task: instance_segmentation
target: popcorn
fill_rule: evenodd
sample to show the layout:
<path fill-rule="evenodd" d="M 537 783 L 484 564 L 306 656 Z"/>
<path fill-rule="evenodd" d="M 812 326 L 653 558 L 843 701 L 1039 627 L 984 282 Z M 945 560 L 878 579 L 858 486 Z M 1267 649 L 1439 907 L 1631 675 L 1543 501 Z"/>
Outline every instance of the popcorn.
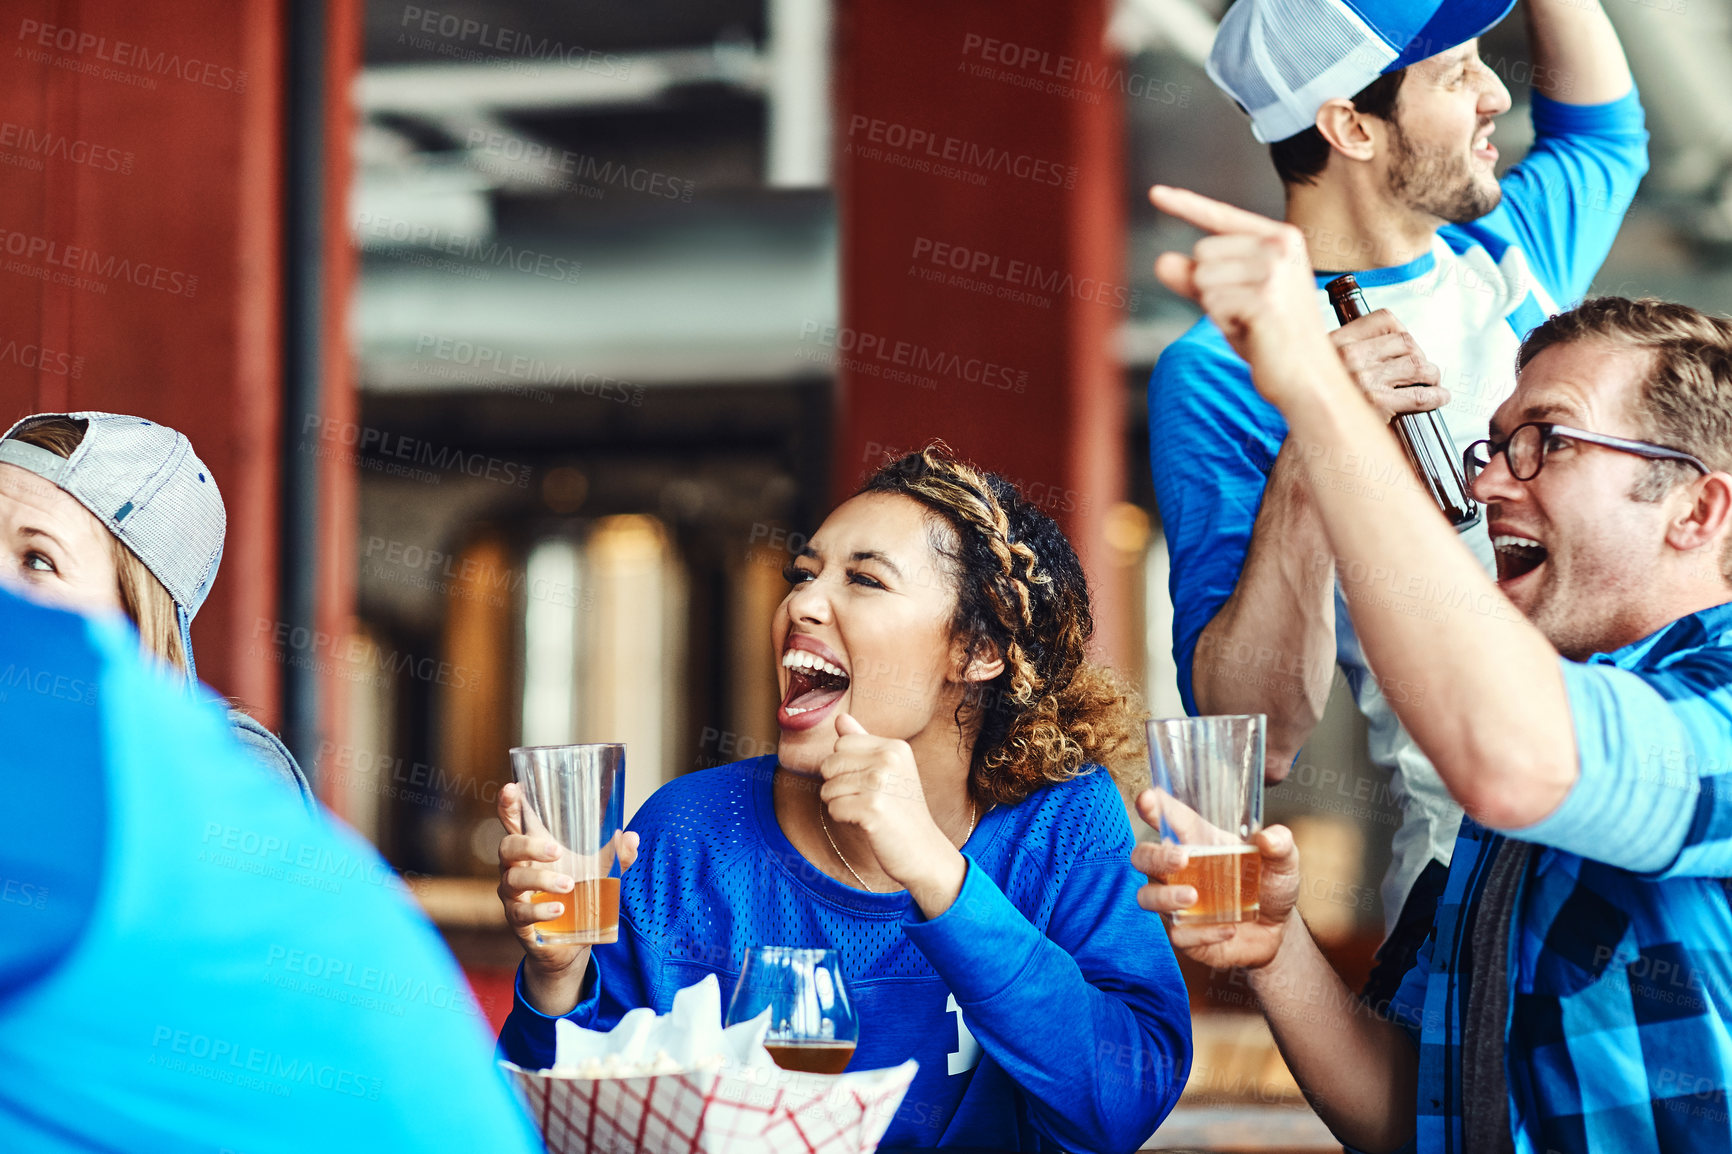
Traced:
<path fill-rule="evenodd" d="M 554 1067 L 531 1072 L 501 1061 L 520 1088 L 552 1154 L 808 1154 L 820 1150 L 837 1154 L 871 1154 L 889 1125 L 918 1067 L 912 1060 L 890 1069 L 830 1075 L 794 1074 L 776 1067 L 763 1045 L 769 1014 L 722 1030 L 719 984 L 712 974 L 677 993 L 670 1014 L 659 1017 L 646 1008 L 632 1011 L 609 1033 L 586 1030 L 562 1019 L 556 1022 L 557 1047 Z"/>
<path fill-rule="evenodd" d="M 685 1072 L 687 1068 L 677 1061 L 664 1049 L 658 1049 L 648 1060 L 634 1062 L 623 1061 L 617 1053 L 609 1053 L 599 1059 L 593 1056 L 588 1056 L 579 1061 L 574 1072 L 560 1071 L 568 1076 L 590 1079 L 597 1078 L 633 1078 Z M 726 1059 L 720 1054 L 696 1059 L 690 1068 L 695 1070 L 719 1069 Z"/>

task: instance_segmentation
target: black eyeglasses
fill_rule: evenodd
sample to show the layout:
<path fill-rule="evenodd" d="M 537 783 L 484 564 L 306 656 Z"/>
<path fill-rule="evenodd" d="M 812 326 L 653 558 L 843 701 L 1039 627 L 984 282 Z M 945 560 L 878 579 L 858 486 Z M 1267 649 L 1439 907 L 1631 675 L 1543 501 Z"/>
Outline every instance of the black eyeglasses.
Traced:
<path fill-rule="evenodd" d="M 1600 434 L 1548 422 L 1530 422 L 1518 426 L 1505 441 L 1498 443 L 1485 438 L 1470 444 L 1463 453 L 1463 463 L 1467 481 L 1470 485 L 1500 452 L 1504 455 L 1512 476 L 1519 481 L 1531 481 L 1542 470 L 1548 452 L 1560 442 L 1579 441 L 1654 460 L 1677 460 L 1687 463 L 1704 475 L 1712 471 L 1702 460 L 1683 451 L 1647 442 Z"/>

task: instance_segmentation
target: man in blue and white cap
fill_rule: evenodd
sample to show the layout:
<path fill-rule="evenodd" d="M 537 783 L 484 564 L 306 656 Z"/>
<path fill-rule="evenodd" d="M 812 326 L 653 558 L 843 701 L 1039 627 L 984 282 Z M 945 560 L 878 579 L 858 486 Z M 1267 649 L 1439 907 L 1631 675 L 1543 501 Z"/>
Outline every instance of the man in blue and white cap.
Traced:
<path fill-rule="evenodd" d="M 15 423 L 0 441 L 0 571 L 43 599 L 87 612 L 122 611 L 139 631 L 145 650 L 198 685 L 189 628 L 217 576 L 224 545 L 227 515 L 213 476 L 183 434 L 141 417 L 99 412 L 33 414 Z M 231 708 L 229 718 L 236 735 L 255 760 L 313 804 L 313 796 L 305 775 L 281 741 L 250 716 Z"/>
<path fill-rule="evenodd" d="M 1491 136 L 1511 100 L 1501 80 L 1479 57 L 1477 38 L 1507 15 L 1514 0 L 1239 0 L 1223 19 L 1210 59 L 1209 74 L 1249 115 L 1284 184 L 1287 221 L 1304 231 L 1316 272 L 1319 309 L 1335 323 L 1322 284 L 1353 271 L 1374 314 L 1337 329 L 1332 338 L 1360 387 L 1385 418 L 1442 407 L 1458 449 L 1480 436 L 1489 416 L 1514 388 L 1515 351 L 1531 328 L 1582 297 L 1607 253 L 1647 165 L 1644 118 L 1618 36 L 1596 0 L 1529 0 L 1525 7 L 1531 48 L 1533 146 L 1499 181 Z M 1380 682 L 1366 662 L 1336 586 L 1334 561 L 1310 489 L 1307 464 L 1286 440 L 1287 423 L 1252 387 L 1250 371 L 1206 318 L 1165 350 L 1149 383 L 1152 471 L 1172 564 L 1175 650 L 1184 705 L 1193 713 L 1269 715 L 1267 779 L 1280 781 L 1320 717 L 1339 663 L 1368 723 L 1371 760 L 1391 774 L 1390 793 L 1405 811 L 1382 890 L 1387 938 L 1365 995 L 1376 1004 L 1388 1000 L 1430 927 L 1462 815 L 1433 768 L 1395 717 L 1389 699 L 1422 691 L 1412 685 Z M 1496 568 L 1494 543 L 1483 523 L 1462 535 L 1485 569 Z"/>

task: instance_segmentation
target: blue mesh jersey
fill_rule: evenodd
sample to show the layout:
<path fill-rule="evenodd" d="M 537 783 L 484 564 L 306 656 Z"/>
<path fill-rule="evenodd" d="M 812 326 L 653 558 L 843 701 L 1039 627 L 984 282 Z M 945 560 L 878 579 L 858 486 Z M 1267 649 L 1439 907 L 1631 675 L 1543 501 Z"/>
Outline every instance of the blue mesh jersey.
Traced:
<path fill-rule="evenodd" d="M 542 1146 L 495 1064 L 484 1020 L 449 954 L 389 868 L 354 834 L 309 812 L 298 795 L 256 770 L 214 700 L 194 701 L 184 684 L 141 662 L 138 636 L 123 622 L 91 621 L 24 602 L 0 588 L 0 1078 L 0 1152 L 187 1151 L 288 1154 L 393 1151 L 525 1154 Z"/>
<path fill-rule="evenodd" d="M 1143 879 L 1129 864 L 1132 835 L 1120 795 L 1104 770 L 1040 789 L 1019 805 L 988 810 L 964 848 L 969 866 L 961 895 L 944 915 L 925 921 L 904 892 L 876 894 L 845 886 L 817 870 L 789 842 L 775 819 L 771 783 L 778 767 L 773 756 L 695 772 L 666 785 L 645 803 L 631 824 L 641 835 L 640 857 L 622 880 L 620 939 L 595 948 L 583 1000 L 568 1017 L 589 1028 L 611 1028 L 628 1009 L 645 1006 L 667 1013 L 677 990 L 715 973 L 727 999 L 748 946 L 769 945 L 836 948 L 860 1023 L 860 1040 L 850 1069 L 875 1069 L 917 1058 L 920 1069 L 884 1141 L 887 1145 L 985 1147 L 1022 1150 L 1128 1151 L 1140 1147 L 1175 1103 L 1189 1073 L 1191 1042 L 1186 992 L 1160 920 L 1137 907 L 1134 894 Z M 526 1004 L 520 992 L 499 1039 L 504 1056 L 533 1069 L 552 1064 L 555 1021 Z"/>
<path fill-rule="evenodd" d="M 1484 435 L 1490 415 L 1514 389 L 1514 366 L 1520 339 L 1546 317 L 1582 297 L 1606 256 L 1648 164 L 1643 110 L 1634 91 L 1616 102 L 1582 107 L 1533 96 L 1534 145 L 1501 179 L 1501 205 L 1479 221 L 1440 228 L 1430 250 L 1406 265 L 1355 272 L 1371 309 L 1388 308 L 1412 333 L 1453 395 L 1442 412 L 1458 451 Z M 1166 348 L 1149 383 L 1150 452 L 1155 491 L 1168 550 L 1178 685 L 1187 711 L 1197 712 L 1192 673 L 1198 638 L 1238 585 L 1269 471 L 1288 432 L 1284 418 L 1255 392 L 1247 364 L 1232 351 L 1218 328 L 1206 317 Z M 1415 689 L 1370 677 L 1344 602 L 1336 591 L 1337 658 L 1368 724 L 1371 760 L 1392 774 L 1391 790 L 1404 813 L 1382 894 L 1388 930 L 1428 861 L 1448 863 L 1461 814 L 1424 756 L 1399 724 L 1388 702 Z M 1243 684 L 1274 686 L 1276 678 L 1295 672 L 1293 655 L 1247 643 L 1218 657 Z M 1357 253 L 1327 234 L 1308 237 L 1312 259 L 1322 269 L 1353 270 Z M 1496 570 L 1485 520 L 1461 536 L 1489 573 Z M 1333 463 L 1332 476 L 1347 485 L 1384 483 L 1350 457 Z M 1328 573 L 1326 558 L 1296 558 L 1294 579 Z M 1337 273 L 1319 273 L 1318 309 L 1331 329 L 1337 323 L 1321 286 Z"/>
<path fill-rule="evenodd" d="M 1513 836 L 1540 846 L 1519 893 L 1512 921 L 1506 1070 L 1516 1154 L 1632 1154 L 1643 1151 L 1732 1151 L 1727 1094 L 1732 1085 L 1732 909 L 1725 887 L 1732 861 L 1732 603 L 1695 613 L 1620 651 L 1563 666 L 1580 758 L 1580 778 L 1556 812 Z M 1465 819 L 1434 930 L 1391 1006 L 1391 1015 L 1412 1033 L 1420 1052 L 1417 1151 L 1465 1153 L 1460 1130 L 1462 1038 L 1471 974 L 1472 921 L 1487 869 L 1504 838 Z"/>

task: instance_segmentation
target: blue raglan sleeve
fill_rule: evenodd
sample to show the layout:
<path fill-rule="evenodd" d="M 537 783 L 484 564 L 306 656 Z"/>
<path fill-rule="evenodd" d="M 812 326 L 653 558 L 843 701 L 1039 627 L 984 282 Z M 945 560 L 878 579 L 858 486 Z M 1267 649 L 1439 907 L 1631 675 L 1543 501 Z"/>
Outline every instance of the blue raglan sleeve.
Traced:
<path fill-rule="evenodd" d="M 1625 869 L 1657 876 L 1732 876 L 1732 685 L 1732 650 L 1701 650 L 1658 670 L 1635 672 L 1600 663 L 1580 664 L 1560 659 L 1577 743 L 1579 778 L 1556 810 L 1541 821 L 1510 835 Z"/>
<path fill-rule="evenodd" d="M 1149 386 L 1150 457 L 1155 492 L 1169 556 L 1175 655 L 1181 697 L 1188 713 L 1198 712 L 1193 685 L 1194 655 L 1199 636 L 1234 591 L 1245 560 L 1267 477 L 1287 430 L 1283 418 L 1255 393 L 1248 369 L 1207 319 L 1167 348 L 1155 366 Z"/>
<path fill-rule="evenodd" d="M 577 1005 L 563 1017 L 586 1029 L 610 1031 L 629 1010 L 648 1007 L 664 1013 L 670 1006 L 655 1003 L 662 956 L 657 940 L 645 928 L 655 923 L 650 911 L 682 900 L 673 880 L 678 874 L 679 847 L 664 836 L 665 810 L 674 802 L 675 793 L 664 786 L 643 803 L 626 827 L 641 838 L 637 859 L 621 878 L 618 941 L 594 946 Z M 523 968 L 521 963 L 514 984 L 513 1006 L 498 1037 L 498 1054 L 526 1069 L 545 1069 L 554 1063 L 557 1017 L 545 1015 L 527 1002 L 523 994 Z"/>
<path fill-rule="evenodd" d="M 1634 89 L 1622 99 L 1599 105 L 1570 105 L 1535 94 L 1531 105 L 1535 140 L 1526 156 L 1502 180 L 1504 203 L 1485 223 L 1494 231 L 1503 231 L 1524 250 L 1529 266 L 1556 302 L 1565 308 L 1582 299 L 1607 256 L 1648 166 L 1646 118 Z"/>
<path fill-rule="evenodd" d="M 618 941 L 593 947 L 578 1004 L 563 1017 L 584 1028 L 600 1031 L 611 1030 L 628 1010 L 653 1005 L 647 975 L 655 973 L 647 944 L 622 913 Z M 555 1056 L 557 1017 L 544 1014 L 526 1001 L 523 991 L 523 971 L 521 962 L 514 983 L 513 1006 L 498 1036 L 498 1055 L 526 1069 L 538 1070 L 553 1066 Z"/>
<path fill-rule="evenodd" d="M 1131 831 L 1116 792 L 1102 772 L 1092 821 L 1102 845 L 1073 866 L 1055 897 L 1047 934 L 1042 934 L 971 859 L 962 892 L 947 912 L 926 922 L 911 914 L 905 931 L 950 987 L 977 1041 L 1027 1095 L 1037 1126 L 1059 1146 L 1086 1151 L 1137 1150 L 1172 1109 L 1188 1077 L 1192 1053 L 1189 1008 L 1184 984 L 1160 919 L 1139 909 L 1134 895 L 1142 878 L 1130 867 Z"/>

